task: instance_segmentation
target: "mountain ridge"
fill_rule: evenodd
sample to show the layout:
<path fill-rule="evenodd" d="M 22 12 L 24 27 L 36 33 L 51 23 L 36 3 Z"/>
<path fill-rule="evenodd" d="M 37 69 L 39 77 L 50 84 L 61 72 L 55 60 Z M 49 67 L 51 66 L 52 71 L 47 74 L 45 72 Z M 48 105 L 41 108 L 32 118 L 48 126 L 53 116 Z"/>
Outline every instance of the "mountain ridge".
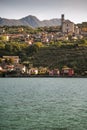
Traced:
<path fill-rule="evenodd" d="M 61 25 L 61 19 L 55 18 L 48 20 L 42 20 L 42 21 L 37 18 L 38 17 L 31 15 L 29 15 L 20 19 L 13 19 L 1 18 L 0 16 L 0 26 L 5 26 L 3 25 L 12 26 L 20 26 L 20 25 L 33 27 L 34 28 L 38 27 L 51 26 L 57 26 Z"/>

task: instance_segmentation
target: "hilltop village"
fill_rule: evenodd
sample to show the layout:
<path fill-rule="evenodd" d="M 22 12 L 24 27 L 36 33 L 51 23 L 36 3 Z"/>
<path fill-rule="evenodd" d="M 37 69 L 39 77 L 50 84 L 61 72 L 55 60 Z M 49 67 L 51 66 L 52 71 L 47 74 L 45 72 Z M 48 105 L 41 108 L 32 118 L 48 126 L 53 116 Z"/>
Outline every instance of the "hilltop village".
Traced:
<path fill-rule="evenodd" d="M 81 24 L 77 24 L 77 25 L 70 21 L 65 19 L 64 14 L 62 14 L 61 17 L 61 26 L 54 26 L 33 28 L 26 26 L 0 26 L 0 76 L 3 77 L 12 77 L 33 76 L 48 76 L 63 77 L 70 77 L 87 76 L 87 23 L 85 22 Z"/>

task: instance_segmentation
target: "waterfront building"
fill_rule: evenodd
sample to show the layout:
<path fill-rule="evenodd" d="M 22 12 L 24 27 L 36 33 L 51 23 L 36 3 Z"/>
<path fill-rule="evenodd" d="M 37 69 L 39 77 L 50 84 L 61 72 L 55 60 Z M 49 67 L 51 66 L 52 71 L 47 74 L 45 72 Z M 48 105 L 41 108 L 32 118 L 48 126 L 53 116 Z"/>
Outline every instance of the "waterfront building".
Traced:
<path fill-rule="evenodd" d="M 61 72 L 62 76 L 73 76 L 74 74 L 74 70 L 73 69 L 66 66 L 63 67 Z"/>

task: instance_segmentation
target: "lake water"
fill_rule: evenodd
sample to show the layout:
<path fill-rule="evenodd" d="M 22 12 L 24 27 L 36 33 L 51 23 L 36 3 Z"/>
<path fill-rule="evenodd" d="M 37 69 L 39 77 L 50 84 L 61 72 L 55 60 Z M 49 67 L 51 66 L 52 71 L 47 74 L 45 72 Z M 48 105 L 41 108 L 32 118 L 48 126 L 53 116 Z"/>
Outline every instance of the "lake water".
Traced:
<path fill-rule="evenodd" d="M 1 78 L 0 81 L 0 130 L 87 130 L 87 79 L 85 78 Z"/>

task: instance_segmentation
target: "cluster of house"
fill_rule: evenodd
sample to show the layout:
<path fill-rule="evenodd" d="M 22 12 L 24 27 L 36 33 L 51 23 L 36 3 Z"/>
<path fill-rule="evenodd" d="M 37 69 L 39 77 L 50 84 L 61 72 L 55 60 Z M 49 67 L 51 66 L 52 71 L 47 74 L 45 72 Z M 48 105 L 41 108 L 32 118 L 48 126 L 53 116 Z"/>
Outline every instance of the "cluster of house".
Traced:
<path fill-rule="evenodd" d="M 30 66 L 32 67 L 27 66 L 29 67 L 24 66 L 26 65 L 20 64 L 20 60 L 19 56 L 3 56 L 2 61 L 2 63 L 0 63 L 0 74 L 4 74 L 8 76 L 25 76 L 23 75 L 30 76 L 34 75 L 37 76 L 39 75 L 44 76 L 72 76 L 74 75 L 74 71 L 73 69 L 66 66 L 63 67 L 61 71 L 57 68 L 51 69 L 50 69 L 46 67 L 42 67 L 36 68 L 38 67 L 34 67 Z M 7 59 L 12 59 L 15 61 L 12 63 L 6 63 L 5 60 Z"/>
<path fill-rule="evenodd" d="M 16 72 L 17 74 L 24 73 L 26 71 L 26 67 L 22 64 L 20 64 L 20 60 L 19 56 L 4 56 L 1 58 L 0 67 L 0 73 L 4 74 L 2 73 L 7 74 L 7 73 L 10 74 Z"/>
<path fill-rule="evenodd" d="M 61 31 L 60 29 L 56 32 L 38 32 L 34 34 L 26 34 L 20 31 L 20 34 L 7 34 L 3 35 L 5 36 L 7 41 L 11 40 L 15 40 L 16 42 L 17 38 L 20 42 L 25 42 L 30 45 L 34 43 L 35 42 L 50 43 L 52 41 L 67 40 L 70 38 L 67 36 L 71 35 L 73 37 L 71 38 L 75 40 L 77 39 L 81 39 L 85 36 L 87 36 L 87 28 L 82 28 L 82 29 L 80 28 L 72 22 L 69 20 L 65 20 L 64 15 L 63 13 L 61 16 Z M 0 35 L 0 36 L 1 37 L 3 34 Z M 22 27 L 21 29 L 23 29 Z"/>

